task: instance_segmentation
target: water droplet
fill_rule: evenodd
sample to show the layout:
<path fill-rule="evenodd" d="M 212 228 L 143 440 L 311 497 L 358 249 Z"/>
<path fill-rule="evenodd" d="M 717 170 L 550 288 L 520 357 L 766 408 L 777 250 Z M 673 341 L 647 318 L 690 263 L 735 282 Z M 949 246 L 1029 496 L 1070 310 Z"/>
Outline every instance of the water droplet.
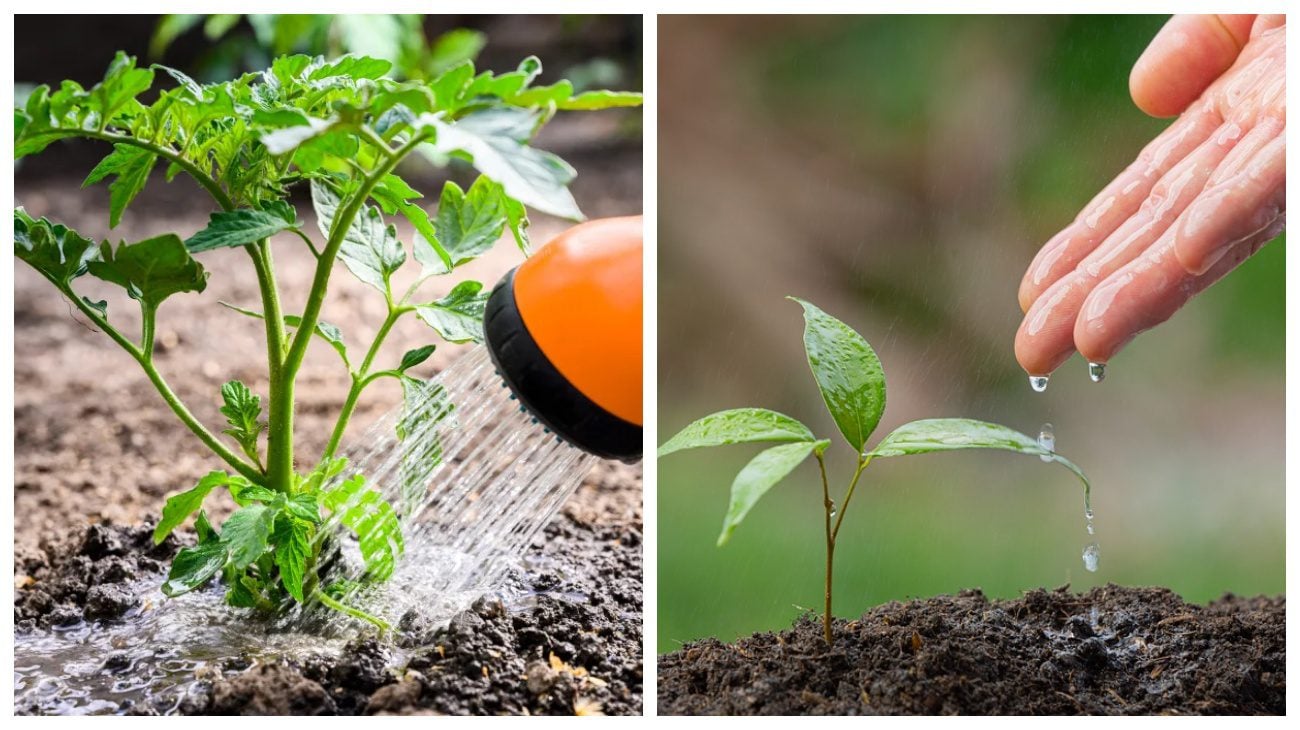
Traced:
<path fill-rule="evenodd" d="M 1082 557 L 1085 568 L 1090 572 L 1097 572 L 1100 553 L 1099 547 L 1096 542 L 1092 542 L 1083 549 Z"/>
<path fill-rule="evenodd" d="M 508 398 L 513 401 L 517 399 L 517 395 L 513 392 L 509 394 Z"/>
<path fill-rule="evenodd" d="M 1041 428 L 1037 443 L 1044 449 L 1050 452 L 1055 452 L 1055 437 L 1053 427 L 1051 423 L 1044 423 Z M 1045 455 L 1040 456 L 1042 461 L 1050 463 L 1053 459 L 1049 456 Z"/>
<path fill-rule="evenodd" d="M 1100 382 L 1105 379 L 1106 371 L 1106 363 L 1101 363 L 1089 362 L 1088 369 L 1090 379 L 1094 382 Z"/>
<path fill-rule="evenodd" d="M 1044 392 L 1047 388 L 1049 377 L 1045 375 L 1041 376 L 1029 375 L 1029 381 L 1032 389 L 1036 392 Z"/>

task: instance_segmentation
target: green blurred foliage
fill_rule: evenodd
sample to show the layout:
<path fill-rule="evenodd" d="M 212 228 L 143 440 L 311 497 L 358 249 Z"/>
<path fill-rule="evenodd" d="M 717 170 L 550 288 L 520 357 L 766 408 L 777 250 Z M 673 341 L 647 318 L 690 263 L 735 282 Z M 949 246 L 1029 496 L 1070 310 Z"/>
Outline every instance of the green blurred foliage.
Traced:
<path fill-rule="evenodd" d="M 1092 476 L 1102 557 L 1098 574 L 1084 572 L 1082 498 L 1069 476 L 1029 458 L 952 455 L 905 464 L 872 465 L 848 516 L 837 552 L 837 613 L 847 618 L 881 602 L 979 587 L 995 597 L 1067 583 L 1080 590 L 1105 582 L 1165 585 L 1192 600 L 1285 590 L 1284 448 L 1285 236 L 1273 242 L 1160 328 L 1135 340 L 1113 364 L 1105 384 L 1088 383 L 1078 356 L 1064 365 L 1044 396 L 1031 393 L 1012 353 L 1018 279 L 1036 250 L 1170 122 L 1141 115 L 1128 97 L 1128 71 L 1166 16 L 911 16 L 786 18 L 765 20 L 707 19 L 660 23 L 660 58 L 712 50 L 708 66 L 660 71 L 660 441 L 700 415 L 728 407 L 767 406 L 805 421 L 822 438 L 835 434 L 801 361 L 798 314 L 780 308 L 785 293 L 810 297 L 863 333 L 880 355 L 892 389 L 881 433 L 912 418 L 967 415 L 1031 431 L 1051 419 L 1062 451 Z M 659 650 L 708 635 L 724 638 L 785 627 L 800 611 L 820 606 L 823 552 L 819 485 L 814 467 L 802 466 L 758 505 L 727 548 L 713 548 L 733 476 L 758 449 L 739 446 L 718 453 L 674 455 L 660 462 L 658 510 Z M 707 119 L 726 118 L 726 134 L 696 145 Z M 1008 105 L 1004 115 L 981 115 L 980 103 Z M 832 473 L 852 469 L 835 450 Z M 752 165 L 741 151 L 783 164 Z M 1011 129 L 985 130 L 990 119 Z"/>

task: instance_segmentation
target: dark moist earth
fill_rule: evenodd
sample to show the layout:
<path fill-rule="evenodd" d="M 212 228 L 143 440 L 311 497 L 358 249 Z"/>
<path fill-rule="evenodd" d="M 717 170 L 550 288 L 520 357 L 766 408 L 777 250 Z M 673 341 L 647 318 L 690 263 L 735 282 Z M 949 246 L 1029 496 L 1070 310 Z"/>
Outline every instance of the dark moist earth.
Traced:
<path fill-rule="evenodd" d="M 836 621 L 834 647 L 825 646 L 820 620 L 806 614 L 789 631 L 756 634 L 729 645 L 707 638 L 659 658 L 658 691 L 660 714 L 1281 714 L 1285 712 L 1285 597 L 1246 599 L 1229 595 L 1204 607 L 1186 603 L 1167 589 L 1108 586 L 1085 592 L 1035 590 L 1016 600 L 990 601 L 980 591 L 880 606 L 853 621 Z"/>
<path fill-rule="evenodd" d="M 578 498 L 544 529 L 530 552 L 534 569 L 515 572 L 504 592 L 527 599 L 506 605 L 499 598 L 483 597 L 445 626 L 426 626 L 417 613 L 403 617 L 392 645 L 370 638 L 355 639 L 336 657 L 321 656 L 294 661 L 258 662 L 238 655 L 211 662 L 175 709 L 184 714 L 640 714 L 642 705 L 641 529 L 608 519 L 620 510 L 620 481 L 628 482 L 627 468 L 599 468 Z M 190 534 L 153 546 L 148 523 L 130 527 L 95 525 L 66 532 L 18 555 L 15 619 L 17 633 L 65 629 L 84 623 L 128 620 L 149 609 L 129 586 L 143 580 L 163 581 L 167 563 Z M 103 672 L 121 674 L 132 672 L 129 662 L 108 651 L 103 658 Z M 119 709 L 130 714 L 153 714 L 173 708 L 172 702 L 161 708 L 135 702 Z M 17 713 L 39 714 L 39 708 L 18 702 Z"/>

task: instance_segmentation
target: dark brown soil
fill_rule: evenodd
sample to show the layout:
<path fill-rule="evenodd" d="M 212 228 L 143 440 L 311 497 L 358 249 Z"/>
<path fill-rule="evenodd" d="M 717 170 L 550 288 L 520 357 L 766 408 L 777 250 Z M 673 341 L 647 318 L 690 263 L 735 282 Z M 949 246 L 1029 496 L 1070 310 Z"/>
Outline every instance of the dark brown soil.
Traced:
<path fill-rule="evenodd" d="M 1016 600 L 990 601 L 980 591 L 880 606 L 853 621 L 836 621 L 834 646 L 824 644 L 820 620 L 808 614 L 783 633 L 759 633 L 729 645 L 707 638 L 659 658 L 659 713 L 664 714 L 1278 714 L 1285 713 L 1285 597 L 1245 599 L 1229 595 L 1204 607 L 1186 603 L 1167 589 L 1108 586 L 1085 592 L 1035 590 Z"/>
<path fill-rule="evenodd" d="M 260 663 L 243 656 L 215 657 L 183 687 L 158 695 L 158 706 L 128 701 L 117 709 L 134 715 L 173 711 L 191 714 L 640 714 L 642 693 L 641 536 L 639 525 L 608 520 L 619 513 L 618 502 L 628 496 L 616 483 L 628 480 L 628 467 L 599 468 L 583 491 L 587 494 L 549 524 L 533 544 L 529 571 L 514 571 L 503 593 L 524 599 L 484 597 L 445 626 L 429 626 L 417 612 L 404 615 L 390 643 L 366 637 L 352 641 L 338 656 L 324 655 L 301 660 Z M 20 571 L 15 599 L 15 623 L 17 632 L 65 630 L 82 624 L 126 620 L 151 609 L 132 588 L 139 580 L 162 582 L 168 562 L 180 545 L 193 540 L 188 533 L 153 547 L 149 522 L 133 527 L 90 525 L 44 540 L 39 550 L 21 550 L 15 567 Z M 103 656 L 103 669 L 130 681 L 134 666 L 127 656 L 112 652 Z M 18 702 L 20 714 L 39 714 L 43 708 Z"/>

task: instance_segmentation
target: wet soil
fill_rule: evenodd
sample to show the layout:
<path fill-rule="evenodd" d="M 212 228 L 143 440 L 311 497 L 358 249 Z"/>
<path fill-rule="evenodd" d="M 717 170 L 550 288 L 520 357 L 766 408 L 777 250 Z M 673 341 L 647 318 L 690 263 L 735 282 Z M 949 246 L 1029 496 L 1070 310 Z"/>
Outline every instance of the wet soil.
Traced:
<path fill-rule="evenodd" d="M 820 619 L 806 614 L 788 631 L 755 634 L 729 645 L 707 638 L 659 658 L 658 702 L 660 714 L 1280 714 L 1285 712 L 1285 598 L 1226 596 L 1205 606 L 1189 604 L 1167 589 L 1107 586 L 1077 594 L 1064 589 L 1032 591 L 1015 600 L 991 601 L 978 591 L 876 607 L 855 621 L 836 621 L 834 645 L 825 645 Z"/>
<path fill-rule="evenodd" d="M 339 651 L 268 660 L 256 647 L 196 663 L 188 676 L 167 678 L 171 686 L 129 698 L 87 697 L 79 709 L 137 714 L 640 714 L 642 689 L 642 572 L 640 519 L 630 525 L 624 510 L 631 490 L 619 486 L 638 482 L 632 468 L 599 466 L 574 500 L 544 530 L 498 594 L 484 596 L 445 625 L 432 625 L 417 612 L 408 612 L 388 640 L 361 632 Z M 90 525 L 43 540 L 39 548 L 18 551 L 14 622 L 20 643 L 28 632 L 102 631 L 115 622 L 130 622 L 157 608 L 138 586 L 162 583 L 168 562 L 180 546 L 194 540 L 187 532 L 152 546 L 150 522 L 134 526 Z M 118 686 L 138 686 L 151 681 L 150 668 L 126 651 L 107 651 L 92 658 L 101 674 L 115 677 Z M 51 707 L 19 695 L 15 710 L 22 714 L 44 714 Z M 159 648 L 173 656 L 176 647 Z"/>

